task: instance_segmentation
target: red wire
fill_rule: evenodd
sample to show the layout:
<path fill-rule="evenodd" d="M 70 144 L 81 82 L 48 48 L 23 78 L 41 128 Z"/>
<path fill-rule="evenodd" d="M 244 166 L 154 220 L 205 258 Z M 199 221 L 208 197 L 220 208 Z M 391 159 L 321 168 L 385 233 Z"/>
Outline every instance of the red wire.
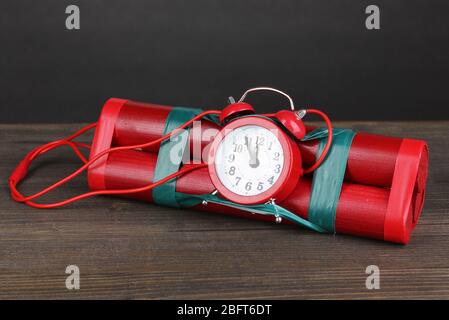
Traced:
<path fill-rule="evenodd" d="M 209 110 L 201 113 L 171 132 L 159 138 L 147 143 L 135 145 L 116 147 L 104 150 L 89 160 L 86 159 L 80 151 L 78 147 L 90 149 L 89 145 L 83 143 L 70 141 L 82 134 L 95 127 L 97 123 L 90 124 L 65 139 L 57 140 L 43 145 L 36 148 L 27 154 L 14 170 L 9 179 L 9 185 L 13 199 L 19 202 L 23 202 L 35 208 L 54 208 L 63 206 L 79 200 L 97 195 L 114 194 L 122 194 L 135 193 L 150 190 L 166 182 L 182 175 L 188 172 L 207 166 L 207 164 L 200 164 L 182 168 L 181 170 L 170 175 L 154 183 L 139 188 L 125 189 L 101 190 L 88 192 L 75 196 L 59 202 L 45 204 L 41 204 L 31 201 L 49 192 L 73 179 L 80 174 L 101 157 L 109 153 L 121 150 L 126 150 L 144 148 L 160 143 L 165 140 L 176 134 L 181 130 L 189 126 L 195 121 L 209 114 L 220 114 L 222 111 L 214 110 Z M 83 161 L 84 165 L 69 175 L 44 189 L 30 196 L 23 196 L 17 189 L 17 184 L 26 176 L 29 166 L 34 159 L 43 154 L 64 145 L 71 147 L 77 156 Z M 326 145 L 321 155 L 315 164 L 303 171 L 306 174 L 312 172 L 319 167 L 326 157 L 332 142 L 332 126 L 330 120 L 324 113 L 319 110 L 313 109 L 307 109 L 307 113 L 320 115 L 326 123 L 329 133 Z"/>
<path fill-rule="evenodd" d="M 150 190 L 154 188 L 188 172 L 207 166 L 204 162 L 203 164 L 199 164 L 181 168 L 180 170 L 176 172 L 171 174 L 156 182 L 142 187 L 137 188 L 125 189 L 118 189 L 102 190 L 87 192 L 67 199 L 62 201 L 48 204 L 40 204 L 35 202 L 29 201 L 21 201 L 30 206 L 41 209 L 47 209 L 59 207 L 87 198 L 94 196 L 101 195 L 127 194 L 140 192 Z"/>
<path fill-rule="evenodd" d="M 206 166 L 206 164 L 195 165 L 179 171 L 155 183 L 140 188 L 105 190 L 89 192 L 59 202 L 47 204 L 39 204 L 30 201 L 49 192 L 71 180 L 80 174 L 101 157 L 109 153 L 121 150 L 127 150 L 141 148 L 145 148 L 161 142 L 176 134 L 181 130 L 189 126 L 195 121 L 209 114 L 220 114 L 222 111 L 214 110 L 209 110 L 201 113 L 171 132 L 159 138 L 147 143 L 135 145 L 110 148 L 102 151 L 86 162 L 76 145 L 84 147 L 84 144 L 76 143 L 69 141 L 96 126 L 96 122 L 83 128 L 74 134 L 65 139 L 48 143 L 33 150 L 20 162 L 9 178 L 9 185 L 13 199 L 19 202 L 23 202 L 31 206 L 38 208 L 53 208 L 62 206 L 78 200 L 100 194 L 117 194 L 132 193 L 149 190 L 165 182 L 181 175 L 189 171 L 197 169 Z M 17 185 L 26 175 L 29 166 L 36 157 L 60 146 L 65 144 L 69 145 L 85 164 L 71 174 L 42 190 L 32 195 L 25 197 L 17 190 Z"/>
<path fill-rule="evenodd" d="M 326 124 L 328 131 L 328 136 L 326 145 L 322 153 L 316 163 L 314 164 L 310 167 L 304 170 L 304 174 L 308 174 L 312 172 L 318 168 L 322 163 L 325 159 L 331 146 L 332 142 L 332 125 L 330 120 L 325 113 L 317 109 L 306 109 L 306 114 L 308 113 L 312 114 L 316 114 L 323 118 Z M 275 117 L 277 113 L 271 113 L 267 114 L 263 114 L 264 116 L 269 117 Z"/>
<path fill-rule="evenodd" d="M 332 125 L 330 120 L 325 113 L 317 109 L 306 109 L 306 114 L 308 113 L 312 114 L 316 114 L 323 118 L 326 124 L 328 131 L 327 143 L 326 144 L 318 160 L 310 167 L 304 170 L 304 174 L 308 174 L 312 172 L 318 168 L 322 163 L 325 159 L 331 146 L 332 142 L 333 133 L 332 132 Z"/>

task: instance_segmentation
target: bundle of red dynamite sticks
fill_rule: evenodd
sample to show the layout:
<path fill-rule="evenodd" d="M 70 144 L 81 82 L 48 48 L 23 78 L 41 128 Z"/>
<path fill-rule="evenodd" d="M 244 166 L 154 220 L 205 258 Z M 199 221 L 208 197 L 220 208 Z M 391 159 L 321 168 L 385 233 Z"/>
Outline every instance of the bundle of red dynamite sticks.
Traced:
<path fill-rule="evenodd" d="M 335 226 L 336 233 L 348 234 L 405 244 L 409 242 L 411 233 L 418 221 L 423 207 L 427 175 L 428 159 L 427 145 L 424 141 L 383 136 L 358 132 L 353 139 L 349 153 L 344 179 L 336 211 Z M 90 155 L 91 159 L 104 150 L 113 147 L 141 144 L 160 138 L 163 134 L 167 119 L 173 107 L 112 98 L 106 102 L 98 122 Z M 160 145 L 154 145 L 149 148 L 111 152 L 99 158 L 88 170 L 88 182 L 91 190 L 125 189 L 143 187 L 153 180 Z M 176 179 L 176 192 L 197 195 L 210 193 L 215 190 L 206 167 L 186 173 Z M 294 191 L 279 205 L 307 220 L 312 183 L 312 175 L 306 175 L 300 179 Z M 204 131 L 219 130 L 221 126 L 213 121 L 204 119 L 201 123 L 200 134 L 195 134 L 191 129 L 188 144 L 191 148 L 199 145 L 203 152 L 209 145 L 212 136 Z M 210 203 L 206 206 L 201 204 L 193 206 L 199 210 L 236 215 L 256 219 L 273 220 L 272 216 L 254 214 L 219 204 Z M 304 167 L 310 165 L 315 161 L 318 147 L 317 140 L 298 143 Z M 152 190 L 142 192 L 126 194 L 126 196 L 149 202 L 153 201 Z M 182 167 L 189 167 L 188 163 Z"/>

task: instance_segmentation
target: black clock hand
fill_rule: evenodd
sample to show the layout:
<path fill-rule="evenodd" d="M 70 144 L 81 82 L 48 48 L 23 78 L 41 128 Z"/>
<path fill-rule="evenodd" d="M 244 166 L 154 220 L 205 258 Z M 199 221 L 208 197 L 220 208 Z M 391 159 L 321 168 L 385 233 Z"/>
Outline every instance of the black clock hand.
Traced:
<path fill-rule="evenodd" d="M 249 162 L 249 166 L 252 168 L 256 168 L 259 166 L 258 151 L 258 145 L 256 142 L 256 148 L 255 152 L 251 145 L 247 136 L 245 136 L 245 143 L 247 147 L 249 154 L 250 158 Z"/>
<path fill-rule="evenodd" d="M 255 154 L 256 162 L 256 166 L 254 167 L 258 167 L 260 163 L 260 162 L 258 158 L 259 150 L 259 144 L 256 143 L 256 150 Z"/>
<path fill-rule="evenodd" d="M 245 144 L 247 148 L 249 155 L 249 164 L 251 168 L 252 166 L 253 162 L 254 164 L 253 158 L 254 158 L 252 149 L 251 148 L 248 136 L 245 136 Z"/>

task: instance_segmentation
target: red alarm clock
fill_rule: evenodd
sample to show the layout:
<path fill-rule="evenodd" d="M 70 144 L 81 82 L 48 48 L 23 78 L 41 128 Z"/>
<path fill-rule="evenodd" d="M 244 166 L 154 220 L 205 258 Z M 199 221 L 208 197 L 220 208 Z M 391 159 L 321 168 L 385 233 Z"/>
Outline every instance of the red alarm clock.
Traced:
<path fill-rule="evenodd" d="M 292 192 L 302 174 L 301 156 L 297 145 L 278 124 L 271 119 L 255 115 L 242 117 L 232 121 L 223 128 L 212 143 L 209 153 L 209 171 L 211 179 L 218 192 L 230 201 L 241 204 L 255 204 L 262 203 L 272 200 L 282 201 Z"/>
<path fill-rule="evenodd" d="M 241 204 L 258 204 L 270 201 L 282 201 L 293 191 L 301 175 L 306 172 L 310 172 L 317 168 L 323 160 L 330 146 L 331 137 L 322 155 L 315 165 L 305 171 L 303 170 L 300 152 L 296 143 L 305 137 L 306 130 L 302 120 L 307 110 L 295 111 L 292 99 L 285 93 L 279 90 L 267 87 L 259 87 L 247 90 L 236 104 L 231 98 L 232 103 L 225 108 L 220 115 L 220 121 L 224 126 L 212 143 L 209 151 L 208 166 L 211 179 L 218 193 L 233 202 Z M 256 115 L 254 109 L 250 104 L 243 102 L 248 93 L 262 90 L 275 92 L 283 95 L 289 100 L 291 110 L 281 110 L 274 114 Z M 325 119 L 332 135 L 332 129 L 325 114 Z M 320 111 L 310 109 L 312 113 L 318 113 L 323 116 Z"/>

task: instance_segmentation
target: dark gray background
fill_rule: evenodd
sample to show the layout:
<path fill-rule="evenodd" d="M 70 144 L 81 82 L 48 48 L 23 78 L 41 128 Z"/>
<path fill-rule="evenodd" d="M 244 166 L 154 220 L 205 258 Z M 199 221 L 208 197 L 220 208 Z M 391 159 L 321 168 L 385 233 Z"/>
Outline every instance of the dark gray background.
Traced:
<path fill-rule="evenodd" d="M 2 0 L 0 6 L 0 93 L 1 122 L 61 122 L 92 121 L 96 119 L 104 101 L 112 96 L 156 103 L 197 107 L 222 107 L 229 95 L 239 96 L 245 88 L 261 85 L 273 86 L 291 93 L 298 105 L 320 107 L 337 119 L 449 119 L 449 0 L 397 1 L 375 1 L 341 0 L 337 1 L 235 0 L 70 0 L 44 0 L 38 1 Z M 365 7 L 370 4 L 379 5 L 381 12 L 381 30 L 371 32 L 365 28 Z M 79 5 L 81 12 L 81 30 L 71 31 L 65 29 L 65 7 L 70 4 Z M 273 110 L 286 102 L 280 98 L 262 95 L 250 100 L 262 111 Z"/>

